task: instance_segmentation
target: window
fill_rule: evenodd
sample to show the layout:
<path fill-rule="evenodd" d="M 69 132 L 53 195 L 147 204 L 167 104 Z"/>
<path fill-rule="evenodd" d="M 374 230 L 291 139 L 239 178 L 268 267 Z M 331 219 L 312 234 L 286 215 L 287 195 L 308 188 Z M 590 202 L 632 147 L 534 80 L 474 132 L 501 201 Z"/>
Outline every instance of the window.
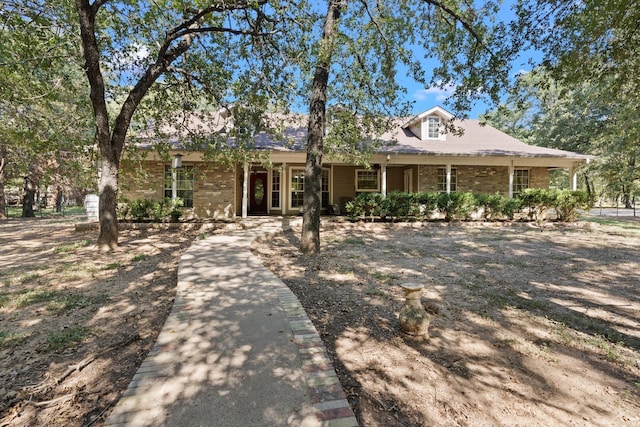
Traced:
<path fill-rule="evenodd" d="M 513 192 L 513 196 L 516 197 L 523 190 L 529 188 L 529 170 L 525 169 L 515 169 L 514 171 Z"/>
<path fill-rule="evenodd" d="M 428 117 L 427 122 L 427 138 L 430 139 L 440 139 L 440 118 L 436 117 Z"/>
<path fill-rule="evenodd" d="M 329 170 L 327 169 L 323 169 L 322 172 L 321 195 L 321 207 L 325 207 L 329 206 Z"/>
<path fill-rule="evenodd" d="M 437 187 L 439 192 L 443 193 L 447 193 L 447 177 L 446 168 L 442 167 L 438 168 Z M 450 192 L 457 192 L 457 168 L 451 168 Z"/>
<path fill-rule="evenodd" d="M 184 166 L 173 170 L 170 165 L 165 165 L 164 176 L 164 197 L 171 199 L 173 194 L 172 172 L 175 171 L 176 177 L 176 196 L 184 201 L 184 207 L 191 208 L 193 207 L 193 191 L 194 185 L 193 170 L 193 166 Z"/>
<path fill-rule="evenodd" d="M 304 186 L 304 169 L 291 169 L 290 172 L 291 180 L 290 178 L 291 186 L 291 208 L 301 207 L 303 206 Z M 325 207 L 329 205 L 329 169 L 322 169 L 321 196 L 321 206 Z"/>
<path fill-rule="evenodd" d="M 379 170 L 373 170 L 358 169 L 356 172 L 356 192 L 375 192 L 379 191 Z"/>
<path fill-rule="evenodd" d="M 276 209 L 280 209 L 280 190 L 281 182 L 280 171 L 274 169 L 272 173 L 271 196 L 271 208 Z"/>

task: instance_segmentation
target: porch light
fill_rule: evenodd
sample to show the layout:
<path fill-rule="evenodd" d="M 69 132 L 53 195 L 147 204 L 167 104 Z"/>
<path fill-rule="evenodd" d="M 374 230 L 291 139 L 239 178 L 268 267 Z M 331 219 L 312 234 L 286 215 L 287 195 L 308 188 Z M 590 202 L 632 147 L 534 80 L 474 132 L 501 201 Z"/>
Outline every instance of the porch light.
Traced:
<path fill-rule="evenodd" d="M 175 153 L 172 163 L 172 168 L 176 169 L 181 168 L 182 168 L 182 159 L 183 155 L 178 153 L 176 155 Z"/>

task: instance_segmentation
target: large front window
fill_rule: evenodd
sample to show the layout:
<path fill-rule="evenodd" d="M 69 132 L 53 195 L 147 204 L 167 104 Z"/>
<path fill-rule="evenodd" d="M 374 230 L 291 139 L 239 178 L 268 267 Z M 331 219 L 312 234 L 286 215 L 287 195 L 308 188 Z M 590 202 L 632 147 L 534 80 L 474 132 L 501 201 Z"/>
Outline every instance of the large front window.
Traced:
<path fill-rule="evenodd" d="M 356 172 L 356 192 L 376 192 L 380 191 L 379 182 L 379 170 L 359 169 Z"/>
<path fill-rule="evenodd" d="M 437 183 L 438 191 L 442 193 L 447 193 L 447 169 L 443 167 L 438 169 L 438 181 Z M 450 192 L 457 192 L 457 168 L 451 168 Z"/>
<path fill-rule="evenodd" d="M 529 188 L 529 169 L 514 169 L 514 174 L 513 197 L 517 197 L 520 192 L 525 189 Z"/>
<path fill-rule="evenodd" d="M 189 208 L 193 207 L 193 191 L 194 185 L 193 170 L 193 166 L 184 166 L 173 170 L 170 165 L 165 165 L 164 174 L 164 197 L 171 199 L 173 196 L 173 173 L 175 170 L 175 176 L 176 180 L 175 185 L 176 193 L 176 197 L 182 199 L 184 204 L 183 206 Z"/>
<path fill-rule="evenodd" d="M 290 170 L 290 180 L 291 208 L 300 208 L 303 206 L 304 186 L 304 169 L 294 168 Z M 322 169 L 321 196 L 321 206 L 325 207 L 329 205 L 329 169 Z"/>

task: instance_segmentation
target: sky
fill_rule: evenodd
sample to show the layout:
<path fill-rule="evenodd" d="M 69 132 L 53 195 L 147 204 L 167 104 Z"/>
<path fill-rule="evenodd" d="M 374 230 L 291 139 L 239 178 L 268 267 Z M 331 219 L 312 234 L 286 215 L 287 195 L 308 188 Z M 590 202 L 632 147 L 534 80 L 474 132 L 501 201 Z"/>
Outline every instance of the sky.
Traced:
<path fill-rule="evenodd" d="M 437 88 L 425 88 L 419 84 L 408 80 L 403 82 L 407 90 L 407 96 L 409 100 L 414 102 L 413 114 L 418 114 L 427 110 L 437 105 L 447 109 L 445 102 L 447 98 L 451 95 L 452 90 L 444 90 Z M 512 68 L 510 74 L 512 78 L 519 74 L 526 72 L 531 71 L 531 66 L 527 63 L 530 57 L 536 57 L 535 52 L 528 52 L 523 54 L 512 63 Z M 510 21 L 514 16 L 511 8 L 516 2 L 516 0 L 504 0 L 501 11 L 497 17 L 504 21 Z M 477 102 L 469 113 L 469 118 L 477 118 L 489 108 L 490 106 L 482 102 Z"/>

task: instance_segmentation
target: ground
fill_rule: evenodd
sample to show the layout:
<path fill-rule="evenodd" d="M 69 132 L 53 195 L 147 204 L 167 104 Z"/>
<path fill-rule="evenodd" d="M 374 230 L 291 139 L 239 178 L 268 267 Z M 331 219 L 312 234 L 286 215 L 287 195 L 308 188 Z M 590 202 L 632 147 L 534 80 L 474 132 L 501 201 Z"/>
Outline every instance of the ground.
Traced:
<path fill-rule="evenodd" d="M 81 426 L 100 425 L 128 384 L 140 364 L 154 343 L 175 298 L 178 262 L 181 255 L 192 243 L 196 235 L 193 231 L 131 230 L 120 232 L 120 247 L 115 253 L 101 254 L 96 250 L 97 230 L 75 232 L 72 218 L 37 219 L 13 219 L 0 223 L 0 362 L 0 426 Z"/>
<path fill-rule="evenodd" d="M 590 223 L 570 225 L 547 224 L 542 228 L 533 224 L 338 224 L 323 230 L 321 254 L 310 260 L 297 251 L 299 229 L 262 239 L 253 246 L 266 265 L 294 291 L 317 328 L 334 362 L 339 378 L 362 426 L 542 426 L 555 425 L 640 426 L 640 314 L 638 253 L 640 248 L 640 223 L 623 223 L 622 227 Z M 422 302 L 431 318 L 428 336 L 416 338 L 401 334 L 398 316 L 406 298 L 400 284 L 413 281 L 424 285 Z"/>
<path fill-rule="evenodd" d="M 322 254 L 307 260 L 297 251 L 299 230 L 266 237 L 253 244 L 256 252 L 297 294 L 322 337 L 358 419 L 363 426 L 538 425 L 640 425 L 640 315 L 638 253 L 640 246 L 640 222 L 623 222 L 619 225 L 588 223 L 567 226 L 519 224 L 364 224 L 332 223 L 322 230 Z M 96 230 L 77 232 L 70 221 L 38 219 L 12 220 L 0 224 L 0 426 L 100 426 L 154 342 L 175 296 L 177 260 L 196 238 L 207 237 L 202 231 L 125 230 L 120 233 L 121 248 L 113 254 L 100 254 L 95 249 Z M 428 337 L 412 338 L 399 333 L 398 313 L 403 304 L 402 282 L 424 283 L 423 302 L 432 317 Z"/>

